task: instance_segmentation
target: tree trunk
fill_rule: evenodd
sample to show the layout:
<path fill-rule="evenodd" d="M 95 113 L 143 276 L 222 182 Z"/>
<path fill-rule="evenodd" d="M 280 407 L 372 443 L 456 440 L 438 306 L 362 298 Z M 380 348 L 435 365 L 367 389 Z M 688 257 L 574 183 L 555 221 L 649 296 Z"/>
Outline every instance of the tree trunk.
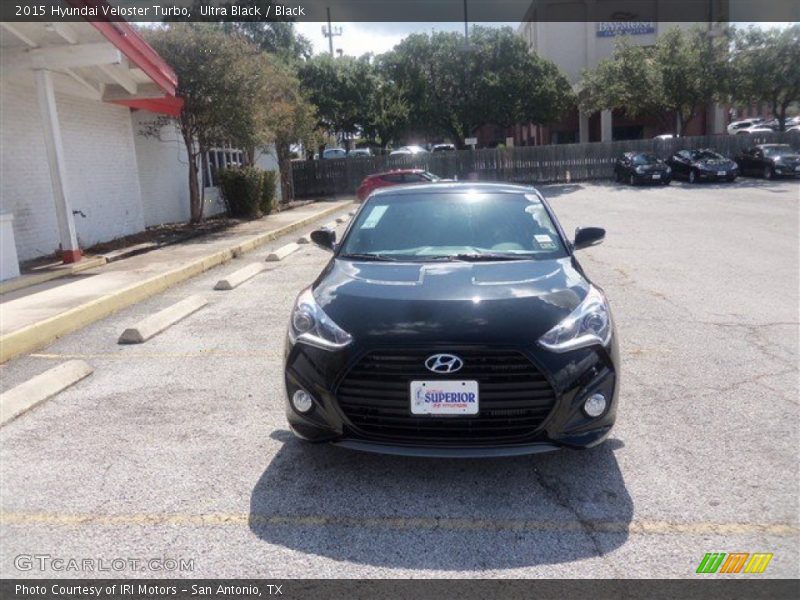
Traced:
<path fill-rule="evenodd" d="M 290 201 L 294 198 L 291 162 L 291 152 L 289 143 L 276 141 L 275 146 L 279 169 L 281 190 L 281 203 L 285 203 Z"/>
<path fill-rule="evenodd" d="M 195 142 L 191 133 L 182 129 L 182 134 L 187 152 L 189 171 L 190 214 L 190 223 L 194 224 L 199 223 L 202 219 L 202 208 L 203 201 L 198 179 L 198 169 L 197 162 L 198 154 L 195 149 Z"/>

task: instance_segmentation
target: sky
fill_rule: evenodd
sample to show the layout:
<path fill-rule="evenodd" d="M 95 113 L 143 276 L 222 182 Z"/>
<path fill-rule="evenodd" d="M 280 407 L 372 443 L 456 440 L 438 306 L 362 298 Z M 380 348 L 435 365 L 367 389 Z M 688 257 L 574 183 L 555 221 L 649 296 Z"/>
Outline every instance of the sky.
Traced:
<path fill-rule="evenodd" d="M 334 52 L 340 48 L 345 55 L 359 56 L 369 52 L 379 54 L 390 50 L 404 38 L 412 33 L 419 32 L 431 33 L 431 31 L 452 31 L 463 32 L 464 26 L 463 22 L 440 22 L 436 23 L 412 22 L 347 22 L 339 23 L 333 22 L 333 28 L 341 27 L 343 35 L 334 37 Z M 329 51 L 328 37 L 323 36 L 321 29 L 326 23 L 312 22 L 295 22 L 296 30 L 311 41 L 315 54 Z M 470 27 L 475 24 L 495 27 L 510 26 L 515 30 L 520 23 L 491 22 L 493 23 L 470 23 Z M 738 23 L 739 26 L 755 25 L 765 27 L 777 26 L 784 27 L 789 23 Z"/>
<path fill-rule="evenodd" d="M 345 55 L 359 56 L 369 52 L 379 54 L 390 50 L 404 38 L 412 33 L 419 32 L 431 33 L 431 31 L 452 31 L 463 32 L 464 28 L 463 22 L 440 22 L 436 23 L 414 22 L 355 22 L 339 23 L 333 22 L 333 28 L 341 27 L 343 35 L 334 37 L 334 51 L 341 48 Z M 328 38 L 322 35 L 321 28 L 328 24 L 315 22 L 296 22 L 295 26 L 297 31 L 302 34 L 312 42 L 315 54 L 329 51 L 329 45 Z M 498 23 L 469 23 L 496 27 L 507 25 L 516 28 L 519 23 Z"/>

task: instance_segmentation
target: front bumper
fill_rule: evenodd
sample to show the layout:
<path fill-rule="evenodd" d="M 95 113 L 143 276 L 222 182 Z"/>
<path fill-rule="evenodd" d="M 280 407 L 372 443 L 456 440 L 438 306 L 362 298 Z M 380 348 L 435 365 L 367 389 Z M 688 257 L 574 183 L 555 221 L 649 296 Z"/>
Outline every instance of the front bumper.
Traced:
<path fill-rule="evenodd" d="M 732 182 L 739 176 L 738 170 L 725 171 L 723 175 L 719 175 L 717 171 L 703 169 L 699 169 L 696 171 L 698 180 L 707 181 L 717 181 L 721 182 L 723 181 Z"/>
<path fill-rule="evenodd" d="M 800 177 L 800 167 L 793 165 L 776 165 L 772 168 L 776 176 L 785 177 Z"/>
<path fill-rule="evenodd" d="M 285 357 L 286 415 L 292 430 L 299 438 L 314 442 L 330 442 L 338 446 L 354 450 L 395 455 L 437 457 L 478 457 L 513 456 L 551 451 L 562 447 L 587 448 L 597 445 L 607 438 L 615 421 L 619 385 L 617 344 L 615 336 L 607 349 L 599 346 L 557 354 L 537 348 L 521 347 L 513 349 L 527 358 L 551 385 L 554 399 L 545 417 L 534 426 L 514 435 L 495 438 L 465 434 L 455 438 L 420 439 L 413 435 L 383 434 L 367 429 L 348 412 L 339 397 L 339 387 L 348 374 L 373 348 L 347 348 L 334 353 L 302 344 L 293 345 L 287 342 Z M 600 391 L 608 400 L 606 411 L 596 419 L 586 416 L 582 409 L 585 399 Z M 309 413 L 298 413 L 287 400 L 301 387 L 314 397 L 314 406 Z M 423 352 L 432 354 L 444 351 L 460 352 L 458 348 L 439 346 L 426 346 Z M 399 374 L 403 384 L 415 377 Z M 472 346 L 470 352 L 480 352 L 481 346 Z"/>

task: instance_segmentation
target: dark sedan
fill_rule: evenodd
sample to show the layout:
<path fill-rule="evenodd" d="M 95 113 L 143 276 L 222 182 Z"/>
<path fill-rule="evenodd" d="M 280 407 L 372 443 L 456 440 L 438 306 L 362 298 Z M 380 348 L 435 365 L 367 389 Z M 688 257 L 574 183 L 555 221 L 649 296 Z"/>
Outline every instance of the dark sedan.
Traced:
<path fill-rule="evenodd" d="M 672 176 L 672 169 L 655 155 L 647 153 L 630 152 L 622 155 L 617 161 L 614 168 L 616 182 L 626 182 L 632 185 L 647 183 L 666 185 L 670 183 Z"/>
<path fill-rule="evenodd" d="M 768 180 L 774 177 L 800 177 L 800 154 L 788 144 L 763 144 L 746 149 L 735 158 L 743 175 L 750 175 L 761 176 Z"/>
<path fill-rule="evenodd" d="M 686 179 L 690 183 L 701 181 L 734 181 L 739 174 L 738 165 L 732 160 L 710 149 L 701 149 L 697 150 L 681 150 L 668 159 L 667 164 L 672 168 L 674 176 Z"/>
<path fill-rule="evenodd" d="M 378 189 L 366 199 L 338 245 L 333 230 L 316 230 L 311 239 L 334 255 L 312 285 L 300 293 L 291 315 L 285 353 L 286 414 L 291 428 L 300 438 L 364 451 L 419 456 L 507 456 L 541 452 L 562 447 L 585 448 L 601 443 L 609 434 L 615 419 L 618 391 L 618 342 L 607 300 L 602 290 L 588 279 L 574 251 L 602 242 L 605 232 L 599 228 L 577 229 L 574 239 L 568 240 L 544 198 L 534 188 L 501 184 L 443 183 Z"/>

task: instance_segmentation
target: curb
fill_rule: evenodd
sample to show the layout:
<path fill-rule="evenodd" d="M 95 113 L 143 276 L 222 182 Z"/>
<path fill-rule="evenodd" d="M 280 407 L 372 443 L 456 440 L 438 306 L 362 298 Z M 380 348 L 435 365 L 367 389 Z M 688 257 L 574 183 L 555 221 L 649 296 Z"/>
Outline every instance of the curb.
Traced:
<path fill-rule="evenodd" d="M 329 215 L 346 209 L 346 205 L 339 204 L 274 230 L 258 235 L 232 246 L 201 258 L 167 272 L 157 275 L 44 320 L 0 337 L 0 364 L 22 354 L 36 350 L 48 344 L 59 337 L 77 330 L 120 310 L 162 292 L 172 286 L 187 280 L 211 268 L 229 261 L 235 257 L 255 249 L 273 240 L 310 224 Z"/>
<path fill-rule="evenodd" d="M 40 403 L 93 373 L 93 367 L 81 360 L 70 360 L 46 371 L 22 383 L 0 395 L 0 426 L 4 425 Z"/>
<path fill-rule="evenodd" d="M 225 291 L 232 290 L 265 270 L 266 266 L 262 263 L 252 263 L 231 273 L 217 282 L 213 289 Z"/>
<path fill-rule="evenodd" d="M 105 256 L 94 256 L 96 257 L 86 258 L 65 268 L 57 268 L 41 273 L 27 273 L 1 283 L 0 284 L 0 295 L 34 286 L 51 280 L 69 276 L 80 272 L 86 270 L 104 265 L 108 262 Z"/>
<path fill-rule="evenodd" d="M 294 243 L 289 243 L 275 250 L 266 257 L 266 262 L 271 262 L 280 261 L 299 249 L 298 243 L 292 242 Z"/>
<path fill-rule="evenodd" d="M 193 295 L 143 319 L 131 327 L 125 329 L 118 340 L 118 344 L 138 344 L 146 341 L 197 311 L 209 303 L 206 299 L 198 295 Z"/>

